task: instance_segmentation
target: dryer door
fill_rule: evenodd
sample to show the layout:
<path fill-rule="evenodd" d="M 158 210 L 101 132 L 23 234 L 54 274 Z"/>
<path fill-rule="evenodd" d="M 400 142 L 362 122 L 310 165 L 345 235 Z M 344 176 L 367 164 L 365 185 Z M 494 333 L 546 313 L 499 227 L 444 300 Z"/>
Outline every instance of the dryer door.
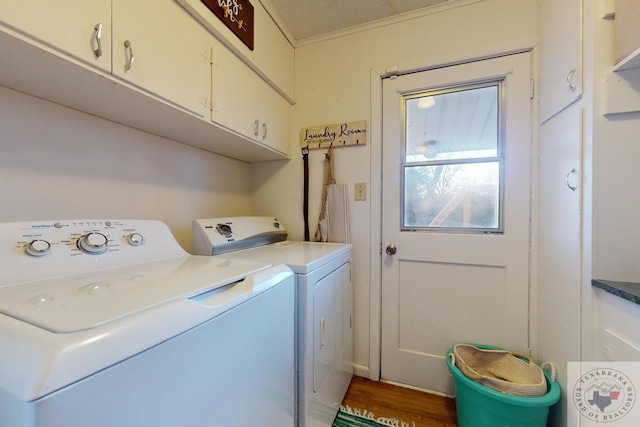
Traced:
<path fill-rule="evenodd" d="M 336 270 L 316 284 L 313 297 L 314 353 L 313 362 L 314 360 L 314 388 L 314 392 L 318 392 L 326 379 L 335 363 L 337 350 L 336 348 L 338 332 L 336 299 L 339 289 L 339 275 Z"/>
<path fill-rule="evenodd" d="M 350 263 L 345 263 L 317 282 L 314 287 L 313 300 L 313 335 L 314 339 L 313 390 L 317 393 L 334 370 L 339 369 L 344 370 L 342 360 L 337 368 L 336 361 L 344 357 L 343 348 L 350 342 L 351 336 L 352 299 L 349 294 L 351 290 L 350 269 Z"/>

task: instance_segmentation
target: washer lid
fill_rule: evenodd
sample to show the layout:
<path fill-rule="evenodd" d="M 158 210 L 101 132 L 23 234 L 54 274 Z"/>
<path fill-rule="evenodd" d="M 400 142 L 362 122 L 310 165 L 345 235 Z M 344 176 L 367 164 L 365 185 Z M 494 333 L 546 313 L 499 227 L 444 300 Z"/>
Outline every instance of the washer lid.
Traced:
<path fill-rule="evenodd" d="M 222 257 L 205 257 L 186 256 L 140 264 L 121 268 L 45 281 L 34 282 L 0 289 L 0 313 L 56 333 L 68 333 L 90 329 L 177 299 L 191 297 L 243 279 L 254 272 L 268 268 L 270 264 L 238 260 L 233 260 Z"/>

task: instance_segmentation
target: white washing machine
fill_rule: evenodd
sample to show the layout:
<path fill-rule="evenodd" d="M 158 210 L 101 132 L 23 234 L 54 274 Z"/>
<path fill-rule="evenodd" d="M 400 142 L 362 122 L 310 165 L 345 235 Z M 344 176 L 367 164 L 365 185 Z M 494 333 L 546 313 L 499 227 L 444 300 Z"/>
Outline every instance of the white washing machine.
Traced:
<path fill-rule="evenodd" d="M 0 427 L 56 427 L 295 426 L 294 275 L 287 267 L 220 257 L 198 257 L 187 254 L 174 239 L 169 229 L 162 222 L 134 220 L 73 220 L 0 223 Z"/>
<path fill-rule="evenodd" d="M 346 244 L 286 241 L 287 234 L 283 225 L 274 217 L 231 217 L 194 220 L 193 225 L 192 253 L 203 255 L 220 255 L 232 259 L 277 265 L 285 264 L 295 272 L 297 294 L 298 362 L 298 425 L 302 427 L 323 427 L 332 425 L 353 375 L 353 343 L 352 330 L 353 290 L 351 277 L 352 263 L 352 246 Z"/>

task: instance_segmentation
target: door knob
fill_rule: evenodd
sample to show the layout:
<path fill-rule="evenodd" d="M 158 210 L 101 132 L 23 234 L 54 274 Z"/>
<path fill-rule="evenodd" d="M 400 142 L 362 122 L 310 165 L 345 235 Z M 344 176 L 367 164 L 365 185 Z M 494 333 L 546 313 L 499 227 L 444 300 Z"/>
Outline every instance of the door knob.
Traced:
<path fill-rule="evenodd" d="M 391 244 L 386 247 L 386 252 L 388 255 L 392 255 L 396 254 L 397 250 L 396 246 L 392 244 Z"/>

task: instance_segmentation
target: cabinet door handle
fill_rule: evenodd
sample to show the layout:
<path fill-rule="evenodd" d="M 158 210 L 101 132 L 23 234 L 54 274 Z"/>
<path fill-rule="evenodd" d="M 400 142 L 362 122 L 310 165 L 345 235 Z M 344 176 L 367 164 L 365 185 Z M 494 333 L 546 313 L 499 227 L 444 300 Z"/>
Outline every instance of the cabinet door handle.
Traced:
<path fill-rule="evenodd" d="M 268 124 L 264 123 L 262 125 L 262 138 L 263 140 L 266 139 L 267 135 L 267 125 Z"/>
<path fill-rule="evenodd" d="M 95 33 L 96 48 L 94 51 L 95 57 L 98 58 L 103 55 L 102 48 L 101 38 L 102 36 L 102 25 L 101 23 L 97 23 L 94 27 Z"/>
<path fill-rule="evenodd" d="M 325 343 L 325 317 L 323 316 L 320 321 L 320 349 L 322 349 L 324 347 Z"/>
<path fill-rule="evenodd" d="M 568 173 L 565 180 L 568 187 L 571 191 L 574 191 L 578 188 L 579 184 L 578 178 L 579 180 L 578 171 L 574 168 L 572 168 Z"/>
<path fill-rule="evenodd" d="M 128 39 L 124 42 L 125 50 L 125 59 L 126 59 L 124 68 L 126 72 L 127 71 L 131 69 L 133 63 L 135 58 L 132 50 L 131 43 Z"/>
<path fill-rule="evenodd" d="M 576 85 L 575 78 L 576 74 L 576 70 L 574 67 L 568 74 L 566 78 L 566 81 L 567 85 L 573 93 L 576 89 Z"/>
<path fill-rule="evenodd" d="M 257 118 L 254 122 L 254 136 L 257 138 L 259 135 L 259 121 Z"/>

